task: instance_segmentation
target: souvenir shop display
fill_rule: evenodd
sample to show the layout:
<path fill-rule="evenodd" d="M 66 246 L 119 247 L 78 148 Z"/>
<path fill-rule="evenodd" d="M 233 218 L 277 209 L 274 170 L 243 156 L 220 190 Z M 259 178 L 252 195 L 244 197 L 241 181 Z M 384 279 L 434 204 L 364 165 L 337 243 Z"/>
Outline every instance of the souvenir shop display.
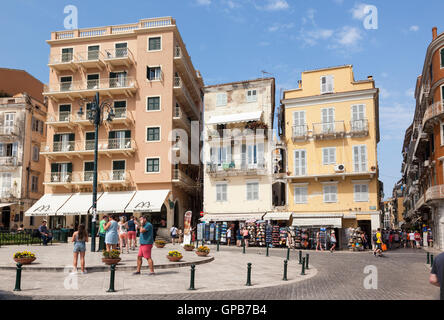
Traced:
<path fill-rule="evenodd" d="M 215 239 L 216 229 L 215 225 L 216 226 L 215 224 L 210 224 L 210 232 L 208 241 L 214 241 Z"/>
<path fill-rule="evenodd" d="M 271 245 L 272 243 L 272 229 L 273 229 L 271 225 L 270 224 L 266 224 L 265 226 L 266 242 L 267 245 Z"/>
<path fill-rule="evenodd" d="M 309 229 L 302 229 L 301 232 L 301 248 L 304 249 L 309 249 L 311 248 L 310 245 L 312 242 L 310 238 L 310 234 Z"/>
<path fill-rule="evenodd" d="M 206 241 L 210 241 L 210 224 L 205 224 L 204 227 L 204 236 L 203 240 Z"/>
<path fill-rule="evenodd" d="M 301 229 L 297 227 L 292 227 L 294 228 L 295 238 L 294 236 L 295 249 L 301 249 L 301 240 L 302 242 L 301 233 Z"/>
<path fill-rule="evenodd" d="M 203 240 L 204 233 L 205 223 L 201 223 L 197 225 L 197 240 L 199 241 Z"/>
<path fill-rule="evenodd" d="M 281 247 L 285 247 L 287 243 L 287 228 L 285 227 L 283 227 L 279 229 L 279 238 L 280 236 L 279 244 Z"/>
<path fill-rule="evenodd" d="M 223 243 L 227 243 L 227 237 L 226 235 L 228 227 L 226 222 L 224 222 L 221 224 L 217 226 L 219 227 L 216 234 L 220 235 L 220 242 Z"/>
<path fill-rule="evenodd" d="M 355 229 L 353 228 L 349 228 L 347 232 L 348 234 L 349 239 L 348 243 L 348 247 L 350 251 L 362 251 L 364 250 L 363 243 L 361 236 L 361 232 L 359 228 Z"/>
<path fill-rule="evenodd" d="M 263 221 L 257 221 L 256 224 L 256 245 L 261 247 L 266 245 L 266 223 Z"/>
<path fill-rule="evenodd" d="M 255 222 L 248 222 L 246 226 L 246 227 L 248 231 L 249 238 L 248 241 L 248 245 L 251 246 L 255 246 L 256 244 L 256 226 Z"/>
<path fill-rule="evenodd" d="M 280 243 L 280 241 L 279 226 L 273 226 L 272 229 L 272 246 L 275 247 L 279 247 Z"/>

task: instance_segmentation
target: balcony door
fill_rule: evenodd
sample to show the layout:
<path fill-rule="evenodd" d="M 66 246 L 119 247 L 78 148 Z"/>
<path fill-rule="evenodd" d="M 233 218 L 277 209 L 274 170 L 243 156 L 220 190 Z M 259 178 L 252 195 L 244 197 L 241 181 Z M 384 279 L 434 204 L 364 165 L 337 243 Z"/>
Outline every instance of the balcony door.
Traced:
<path fill-rule="evenodd" d="M 131 146 L 131 131 L 129 130 L 124 130 L 120 131 L 110 131 L 109 134 L 109 148 L 112 149 L 123 149 L 130 148 Z"/>
<path fill-rule="evenodd" d="M 110 87 L 113 88 L 125 87 L 127 84 L 127 72 L 110 72 L 109 79 L 110 77 Z"/>
<path fill-rule="evenodd" d="M 321 109 L 322 115 L 322 129 L 323 133 L 333 133 L 335 129 L 334 122 L 335 119 L 334 108 L 324 108 L 326 109 Z"/>
<path fill-rule="evenodd" d="M 11 133 L 13 130 L 14 125 L 15 121 L 15 113 L 5 113 L 4 128 L 4 133 L 7 134 L 11 134 Z"/>
<path fill-rule="evenodd" d="M 59 108 L 59 112 L 58 121 L 60 122 L 64 122 L 69 121 L 69 119 L 71 112 L 71 105 L 67 104 L 69 105 L 60 105 Z"/>
<path fill-rule="evenodd" d="M 7 173 L 5 172 L 0 175 L 1 181 L 1 196 L 4 197 L 8 197 L 11 192 L 12 173 Z"/>
<path fill-rule="evenodd" d="M 365 109 L 365 105 L 353 105 L 352 108 L 352 130 L 355 131 L 360 131 L 364 129 Z"/>
<path fill-rule="evenodd" d="M 115 57 L 118 58 L 127 57 L 128 54 L 127 43 L 116 43 L 115 46 Z"/>
<path fill-rule="evenodd" d="M 125 180 L 125 161 L 123 160 L 116 160 L 118 161 L 113 161 L 112 166 L 113 169 L 112 174 L 112 180 L 115 181 L 120 181 Z"/>
<path fill-rule="evenodd" d="M 83 177 L 83 181 L 93 181 L 94 167 L 94 162 L 90 161 L 92 162 L 84 162 L 84 168 Z"/>
<path fill-rule="evenodd" d="M 85 150 L 94 150 L 95 144 L 95 132 L 86 132 L 85 135 Z"/>
<path fill-rule="evenodd" d="M 72 76 L 65 76 L 60 78 L 60 91 L 70 91 L 72 88 Z"/>
<path fill-rule="evenodd" d="M 55 134 L 53 138 L 53 151 L 56 152 L 63 152 L 74 151 L 74 146 L 75 134 L 73 133 L 69 133 L 65 134 Z"/>
<path fill-rule="evenodd" d="M 99 87 L 99 74 L 90 74 L 88 75 L 87 76 L 87 89 L 90 90 L 98 89 Z"/>
<path fill-rule="evenodd" d="M 293 116 L 294 136 L 299 136 L 297 137 L 305 136 L 306 134 L 306 126 L 305 128 L 306 122 L 305 111 L 295 111 L 297 112 L 293 112 Z"/>
<path fill-rule="evenodd" d="M 98 60 L 99 58 L 99 54 L 100 46 L 96 45 L 94 46 L 88 46 L 88 60 Z"/>
<path fill-rule="evenodd" d="M 64 48 L 62 49 L 62 53 L 61 62 L 67 63 L 65 62 L 71 62 L 73 59 L 73 48 Z"/>
<path fill-rule="evenodd" d="M 52 164 L 51 165 L 51 182 L 67 182 L 71 181 L 72 169 L 72 163 L 54 163 Z"/>

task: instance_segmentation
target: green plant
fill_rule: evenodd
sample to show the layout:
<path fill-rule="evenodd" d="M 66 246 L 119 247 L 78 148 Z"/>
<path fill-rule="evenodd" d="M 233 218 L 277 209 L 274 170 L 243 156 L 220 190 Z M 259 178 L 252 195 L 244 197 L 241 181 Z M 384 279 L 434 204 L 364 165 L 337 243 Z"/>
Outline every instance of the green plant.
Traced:
<path fill-rule="evenodd" d="M 24 252 L 17 252 L 12 256 L 17 259 L 22 258 L 34 258 L 36 257 L 34 253 L 26 251 L 22 251 Z"/>
<path fill-rule="evenodd" d="M 182 257 L 182 255 L 179 251 L 173 250 L 175 251 L 170 251 L 168 252 L 168 256 L 173 257 Z"/>
<path fill-rule="evenodd" d="M 107 251 L 103 250 L 103 257 L 107 259 L 116 259 L 120 258 L 120 252 L 121 251 L 113 249 L 115 250 Z"/>
<path fill-rule="evenodd" d="M 197 252 L 209 253 L 210 251 L 209 247 L 205 246 L 200 246 L 197 248 Z"/>

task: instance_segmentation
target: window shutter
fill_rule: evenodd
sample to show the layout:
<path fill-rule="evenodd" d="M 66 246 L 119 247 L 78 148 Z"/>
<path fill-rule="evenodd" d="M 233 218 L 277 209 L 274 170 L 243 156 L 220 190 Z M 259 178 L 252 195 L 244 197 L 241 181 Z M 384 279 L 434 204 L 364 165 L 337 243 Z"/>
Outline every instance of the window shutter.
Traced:
<path fill-rule="evenodd" d="M 295 151 L 294 154 L 294 161 L 295 173 L 294 171 L 295 176 L 299 176 L 300 174 L 299 168 L 300 166 L 299 167 L 300 157 L 300 153 L 299 151 Z"/>
<path fill-rule="evenodd" d="M 359 201 L 360 199 L 360 185 L 354 185 L 354 201 Z"/>
<path fill-rule="evenodd" d="M 57 142 L 61 141 L 61 135 L 59 134 L 54 134 L 53 138 L 53 142 Z"/>
<path fill-rule="evenodd" d="M 440 54 L 441 52 L 441 67 L 444 67 L 444 49 L 441 49 Z"/>
<path fill-rule="evenodd" d="M 326 93 L 327 91 L 327 77 L 323 76 L 320 79 L 321 94 Z"/>
<path fill-rule="evenodd" d="M 110 131 L 109 134 L 109 139 L 115 139 L 116 135 L 116 132 L 114 131 Z"/>
<path fill-rule="evenodd" d="M 258 159 L 257 163 L 261 165 L 264 164 L 265 158 L 264 144 L 263 143 L 259 143 L 257 146 L 257 155 Z"/>
<path fill-rule="evenodd" d="M 12 155 L 14 157 L 18 156 L 17 155 L 18 148 L 18 144 L 16 141 L 14 144 L 13 142 Z"/>
<path fill-rule="evenodd" d="M 336 162 L 336 148 L 331 148 L 330 151 L 330 164 L 335 164 Z"/>
<path fill-rule="evenodd" d="M 354 146 L 353 149 L 354 168 L 355 173 L 360 171 L 359 160 L 359 148 L 358 146 Z"/>
<path fill-rule="evenodd" d="M 366 150 L 366 146 L 364 145 L 362 146 L 361 147 L 361 171 L 364 172 L 368 170 L 367 167 L 367 161 Z"/>
<path fill-rule="evenodd" d="M 67 166 L 67 171 L 70 173 L 72 173 L 72 168 L 73 170 L 72 165 L 72 163 L 68 163 Z"/>
<path fill-rule="evenodd" d="M 324 148 L 323 151 L 323 164 L 326 165 L 329 163 L 329 150 L 328 148 Z"/>
<path fill-rule="evenodd" d="M 362 201 L 369 201 L 368 186 L 369 185 L 362 185 L 361 187 Z"/>
<path fill-rule="evenodd" d="M 69 141 L 74 141 L 75 139 L 75 134 L 74 133 L 70 133 L 69 136 Z"/>
<path fill-rule="evenodd" d="M 0 143 L 0 156 L 2 156 L 3 157 L 5 152 L 4 149 L 4 144 Z"/>
<path fill-rule="evenodd" d="M 52 163 L 51 166 L 51 172 L 54 173 L 59 171 L 58 168 L 58 164 L 56 163 Z"/>
<path fill-rule="evenodd" d="M 330 94 L 331 93 L 334 91 L 334 77 L 335 76 L 331 75 L 327 77 L 327 90 Z"/>
<path fill-rule="evenodd" d="M 126 130 L 125 133 L 125 138 L 131 138 L 131 130 Z"/>

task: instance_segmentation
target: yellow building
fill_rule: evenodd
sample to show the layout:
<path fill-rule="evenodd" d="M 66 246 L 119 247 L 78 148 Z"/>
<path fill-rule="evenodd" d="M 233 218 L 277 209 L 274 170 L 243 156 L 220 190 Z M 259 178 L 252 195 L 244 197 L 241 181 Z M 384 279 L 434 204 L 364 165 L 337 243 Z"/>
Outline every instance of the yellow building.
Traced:
<path fill-rule="evenodd" d="M 370 232 L 380 227 L 380 214 L 379 210 L 380 194 L 378 177 L 377 146 L 379 139 L 379 89 L 375 88 L 373 77 L 355 82 L 352 65 L 303 72 L 297 89 L 284 91 L 282 103 L 285 113 L 285 133 L 287 148 L 287 181 L 288 209 L 293 212 L 293 226 L 331 227 L 340 230 L 352 227 L 361 227 L 370 237 Z"/>

